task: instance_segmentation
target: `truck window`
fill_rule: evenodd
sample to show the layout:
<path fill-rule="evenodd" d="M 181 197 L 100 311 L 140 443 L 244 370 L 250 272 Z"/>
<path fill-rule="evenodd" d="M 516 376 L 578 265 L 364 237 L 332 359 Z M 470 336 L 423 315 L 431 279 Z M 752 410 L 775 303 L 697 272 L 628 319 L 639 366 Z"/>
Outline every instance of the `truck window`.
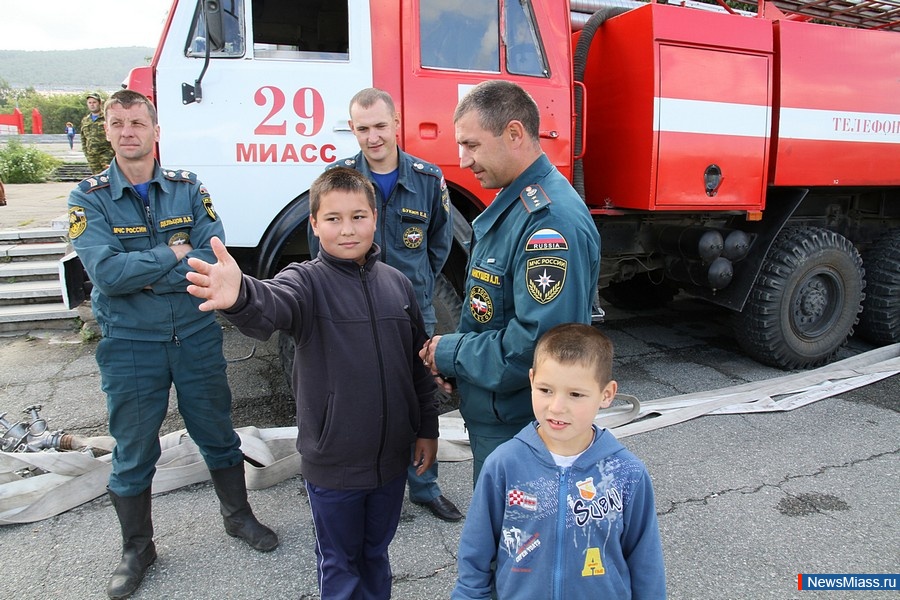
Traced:
<path fill-rule="evenodd" d="M 476 2 L 469 0 L 420 0 L 421 63 L 423 67 L 446 69 L 499 72 L 499 13 L 498 0 L 480 0 Z"/>
<path fill-rule="evenodd" d="M 244 55 L 245 51 L 243 19 L 243 8 L 244 0 L 223 0 L 218 3 L 208 3 L 208 10 L 216 10 L 218 14 L 210 14 L 210 21 L 215 24 L 210 28 L 213 34 L 210 50 L 210 56 L 219 57 L 239 57 Z M 204 57 L 208 38 L 207 31 L 206 15 L 202 9 L 202 2 L 198 2 L 185 55 L 192 57 Z"/>
<path fill-rule="evenodd" d="M 510 0 L 506 5 L 505 33 L 506 49 L 506 66 L 509 73 L 521 75 L 548 77 L 549 75 L 538 31 L 530 5 L 526 0 Z"/>
<path fill-rule="evenodd" d="M 254 56 L 258 58 L 302 59 L 311 60 L 349 60 L 349 37 L 348 0 L 308 0 L 301 2 L 294 0 L 249 0 L 252 14 L 252 32 Z"/>

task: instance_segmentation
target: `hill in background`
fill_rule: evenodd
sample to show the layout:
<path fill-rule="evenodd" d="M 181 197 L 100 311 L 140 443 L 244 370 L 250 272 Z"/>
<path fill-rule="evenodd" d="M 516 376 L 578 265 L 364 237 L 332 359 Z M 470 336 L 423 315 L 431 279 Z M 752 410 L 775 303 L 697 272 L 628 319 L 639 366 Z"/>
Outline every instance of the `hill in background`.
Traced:
<path fill-rule="evenodd" d="M 31 87 L 39 91 L 71 91 L 94 90 L 110 91 L 118 89 L 132 68 L 149 64 L 155 49 L 147 47 L 127 47 L 64 51 L 36 51 L 0 50 L 0 77 L 16 90 Z"/>

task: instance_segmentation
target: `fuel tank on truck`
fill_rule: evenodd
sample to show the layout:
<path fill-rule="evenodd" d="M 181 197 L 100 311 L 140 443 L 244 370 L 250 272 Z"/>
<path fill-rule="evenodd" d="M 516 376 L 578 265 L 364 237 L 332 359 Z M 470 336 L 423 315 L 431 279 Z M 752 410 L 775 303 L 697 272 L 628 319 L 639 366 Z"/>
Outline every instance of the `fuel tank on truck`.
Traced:
<path fill-rule="evenodd" d="M 773 103 L 773 22 L 739 15 L 715 13 L 659 4 L 649 4 L 610 19 L 597 30 L 589 50 L 584 79 L 586 90 L 584 173 L 586 198 L 589 205 L 647 210 L 735 210 L 758 211 L 764 207 Z"/>
<path fill-rule="evenodd" d="M 776 119 L 773 186 L 900 186 L 900 36 L 897 32 L 865 30 L 788 21 L 775 22 L 775 40 L 778 51 L 777 69 L 780 74 L 780 98 Z"/>

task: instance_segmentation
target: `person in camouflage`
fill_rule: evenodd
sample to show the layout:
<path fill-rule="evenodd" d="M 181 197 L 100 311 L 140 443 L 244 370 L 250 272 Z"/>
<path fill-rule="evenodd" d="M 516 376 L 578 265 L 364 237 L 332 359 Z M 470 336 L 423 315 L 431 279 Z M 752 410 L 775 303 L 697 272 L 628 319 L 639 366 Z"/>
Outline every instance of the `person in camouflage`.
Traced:
<path fill-rule="evenodd" d="M 102 102 L 100 95 L 92 92 L 86 99 L 87 107 L 90 112 L 83 119 L 81 123 L 81 139 L 83 151 L 92 174 L 96 174 L 106 169 L 114 156 L 114 152 L 106 136 L 104 117 L 101 110 Z"/>

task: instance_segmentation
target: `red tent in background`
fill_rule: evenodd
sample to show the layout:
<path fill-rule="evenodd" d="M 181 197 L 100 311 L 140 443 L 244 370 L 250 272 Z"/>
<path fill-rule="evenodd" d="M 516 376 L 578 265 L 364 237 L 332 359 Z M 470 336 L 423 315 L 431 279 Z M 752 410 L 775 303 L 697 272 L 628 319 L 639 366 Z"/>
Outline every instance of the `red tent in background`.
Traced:
<path fill-rule="evenodd" d="M 32 111 L 32 134 L 43 134 L 43 129 L 42 116 L 39 110 L 35 107 Z"/>
<path fill-rule="evenodd" d="M 24 125 L 24 118 L 22 112 L 17 108 L 15 108 L 12 114 L 0 114 L 0 133 L 13 133 L 7 129 L 16 128 L 16 133 L 21 134 L 25 134 Z"/>

